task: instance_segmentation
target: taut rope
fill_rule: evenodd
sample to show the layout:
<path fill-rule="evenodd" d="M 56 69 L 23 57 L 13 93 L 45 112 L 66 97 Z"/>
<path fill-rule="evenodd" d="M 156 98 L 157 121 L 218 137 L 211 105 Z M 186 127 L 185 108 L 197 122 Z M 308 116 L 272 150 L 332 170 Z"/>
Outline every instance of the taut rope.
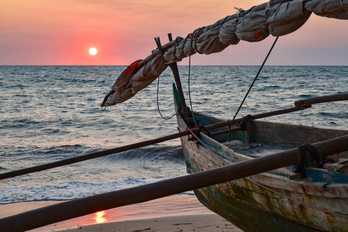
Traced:
<path fill-rule="evenodd" d="M 275 45 L 279 37 L 278 35 L 275 40 L 267 55 L 264 60 L 258 72 L 249 88 L 247 92 L 238 109 L 234 116 L 232 121 L 234 120 L 239 112 L 247 97 L 253 86 L 259 75 L 267 60 Z"/>

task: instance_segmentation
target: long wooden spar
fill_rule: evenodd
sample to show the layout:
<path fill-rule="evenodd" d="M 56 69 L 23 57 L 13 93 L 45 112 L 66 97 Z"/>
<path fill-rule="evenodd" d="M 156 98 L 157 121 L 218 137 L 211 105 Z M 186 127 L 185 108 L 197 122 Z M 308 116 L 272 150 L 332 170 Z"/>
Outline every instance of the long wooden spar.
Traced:
<path fill-rule="evenodd" d="M 295 164 L 300 162 L 300 155 L 298 149 L 292 149 L 283 152 L 233 164 L 228 166 L 180 177 L 175 178 L 141 186 L 111 192 L 62 203 L 30 211 L 2 219 L 0 219 L 0 227 L 2 232 L 12 232 L 23 231 L 36 228 L 53 223 L 81 216 L 108 209 L 151 200 L 179 193 L 190 190 L 193 190 L 233 180 Z M 348 150 L 348 135 L 312 144 L 322 156 L 327 156 Z"/>
<path fill-rule="evenodd" d="M 14 177 L 31 173 L 36 172 L 80 162 L 113 154 L 125 151 L 147 146 L 178 138 L 189 135 L 192 132 L 188 131 L 184 131 L 177 133 L 173 134 L 159 138 L 145 141 L 124 146 L 93 153 L 85 155 L 63 160 L 41 165 L 22 169 L 0 174 L 0 180 Z M 348 100 L 348 94 L 341 94 L 337 95 L 334 95 L 317 98 L 313 98 L 314 100 L 308 99 L 302 101 L 301 105 L 286 109 L 282 110 L 273 111 L 252 116 L 253 119 L 257 119 L 299 111 L 307 108 L 311 107 L 311 104 L 315 104 L 324 102 L 329 101 L 337 101 Z M 226 121 L 206 126 L 205 129 L 210 130 L 227 126 L 231 126 L 240 123 L 246 120 L 244 118 L 236 119 L 234 120 Z M 195 133 L 199 133 L 199 128 L 191 130 Z M 320 101 L 316 100 L 320 98 Z"/>

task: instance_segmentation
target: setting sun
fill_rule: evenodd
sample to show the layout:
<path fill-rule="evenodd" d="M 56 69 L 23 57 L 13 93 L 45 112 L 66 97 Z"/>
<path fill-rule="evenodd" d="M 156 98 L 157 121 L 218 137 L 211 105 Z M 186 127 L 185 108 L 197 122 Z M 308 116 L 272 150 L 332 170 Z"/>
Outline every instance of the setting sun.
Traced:
<path fill-rule="evenodd" d="M 95 48 L 90 48 L 89 50 L 89 54 L 92 55 L 96 55 L 97 53 L 97 49 Z"/>

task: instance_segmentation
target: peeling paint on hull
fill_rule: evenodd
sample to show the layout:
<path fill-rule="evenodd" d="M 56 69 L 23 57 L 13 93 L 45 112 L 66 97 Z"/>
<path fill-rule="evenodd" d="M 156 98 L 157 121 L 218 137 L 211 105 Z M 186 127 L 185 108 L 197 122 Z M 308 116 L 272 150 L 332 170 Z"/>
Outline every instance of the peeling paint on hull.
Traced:
<path fill-rule="evenodd" d="M 195 191 L 197 197 L 205 206 L 228 220 L 245 231 L 348 231 L 348 184 L 337 184 L 315 183 L 307 181 L 293 181 L 288 178 L 292 172 L 285 168 L 271 173 L 264 173 L 241 179 L 200 189 Z M 250 158 L 234 152 L 215 140 L 201 133 L 200 137 L 209 149 L 194 141 L 190 141 L 186 138 L 181 138 L 182 145 L 188 171 L 193 173 L 228 165 L 235 162 L 239 162 Z M 295 144 L 299 141 L 309 143 L 316 139 L 333 136 L 336 131 L 324 130 L 320 135 L 318 129 L 302 127 L 303 131 L 299 131 L 300 127 L 290 127 L 284 126 L 284 131 L 293 130 L 298 134 L 291 138 L 291 133 L 286 133 L 288 142 L 284 140 L 280 143 L 284 147 L 289 147 L 291 143 Z M 273 132 L 270 139 L 275 138 L 282 140 L 271 127 L 280 125 L 260 121 L 260 129 Z M 263 132 L 257 131 L 250 135 L 238 134 L 232 136 L 244 139 L 252 139 L 263 134 Z M 179 115 L 178 122 L 179 130 L 185 130 L 187 126 Z M 311 133 L 320 136 L 314 139 Z M 262 136 L 263 142 L 267 140 L 266 136 Z M 338 134 L 348 132 L 339 131 Z"/>

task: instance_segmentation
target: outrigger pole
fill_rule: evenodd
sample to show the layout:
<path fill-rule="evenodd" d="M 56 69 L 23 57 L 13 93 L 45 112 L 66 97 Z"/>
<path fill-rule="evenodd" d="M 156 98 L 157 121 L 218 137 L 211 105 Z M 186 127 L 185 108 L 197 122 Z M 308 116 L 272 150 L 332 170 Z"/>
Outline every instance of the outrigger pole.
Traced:
<path fill-rule="evenodd" d="M 72 158 L 41 165 L 22 169 L 8 172 L 0 174 L 0 180 L 14 177 L 31 173 L 67 165 L 87 160 L 101 157 L 125 151 L 147 146 L 178 138 L 189 135 L 192 132 L 188 131 L 184 131 L 162 137 L 137 143 L 102 151 L 89 154 Z M 298 111 L 310 108 L 312 104 L 327 102 L 348 100 L 348 94 L 340 94 L 338 95 L 333 95 L 321 97 L 312 98 L 304 100 L 296 101 L 295 106 L 291 108 L 253 115 L 252 116 L 253 119 L 257 119 L 269 117 Z M 233 126 L 226 131 L 240 130 L 239 124 L 245 121 L 244 117 L 239 119 L 230 120 L 206 126 L 204 129 L 211 130 L 227 126 Z M 201 128 L 191 129 L 195 133 L 199 133 L 200 129 Z M 219 133 L 215 133 L 214 135 L 221 134 Z"/>
<path fill-rule="evenodd" d="M 299 163 L 301 159 L 298 148 L 289 150 L 270 155 L 257 158 L 206 171 L 174 178 L 140 186 L 111 192 L 57 204 L 23 213 L 5 218 L 0 219 L 0 227 L 2 232 L 16 232 L 29 230 L 53 223 L 113 208 L 147 201 L 179 193 L 186 191 L 193 190 L 249 176 L 287 166 Z M 327 156 L 348 150 L 348 135 L 344 135 L 336 138 L 312 144 L 319 153 L 323 156 Z"/>

